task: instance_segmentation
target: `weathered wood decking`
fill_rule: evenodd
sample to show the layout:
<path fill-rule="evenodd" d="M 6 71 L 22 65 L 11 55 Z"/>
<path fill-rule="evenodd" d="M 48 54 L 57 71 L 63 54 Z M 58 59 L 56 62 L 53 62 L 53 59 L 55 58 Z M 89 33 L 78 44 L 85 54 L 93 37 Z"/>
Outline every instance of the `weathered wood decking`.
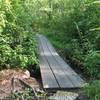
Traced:
<path fill-rule="evenodd" d="M 51 44 L 47 39 L 47 38 L 42 35 L 38 35 L 39 47 L 39 60 L 41 75 L 43 84 L 43 88 L 48 89 L 61 89 L 65 88 L 63 89 L 72 88 L 80 88 L 84 83 L 83 79 L 81 79 L 79 75 L 66 63 L 65 62 L 58 54 Z"/>

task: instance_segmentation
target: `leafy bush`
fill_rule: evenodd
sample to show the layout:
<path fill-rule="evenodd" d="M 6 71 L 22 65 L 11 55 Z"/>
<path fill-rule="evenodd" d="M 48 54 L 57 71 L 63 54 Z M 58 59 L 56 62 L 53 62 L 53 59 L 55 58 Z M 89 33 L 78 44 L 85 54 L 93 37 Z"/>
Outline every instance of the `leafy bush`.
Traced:
<path fill-rule="evenodd" d="M 100 51 L 100 45 L 99 47 L 100 41 L 100 9 L 100 1 L 96 0 L 51 0 L 51 2 L 46 1 L 48 0 L 41 1 L 39 0 L 39 4 L 36 5 L 41 8 L 40 9 L 37 9 L 38 13 L 41 17 L 36 19 L 37 23 L 36 23 L 39 28 L 39 31 L 46 34 L 50 39 L 56 48 L 60 49 L 63 53 L 65 49 L 67 49 L 71 50 L 72 54 L 72 57 L 82 63 L 82 65 L 84 65 L 85 66 L 81 68 L 83 69 L 89 74 L 93 77 L 98 78 L 100 77 L 99 74 L 98 69 L 99 71 L 99 53 L 95 53 L 98 51 Z"/>
<path fill-rule="evenodd" d="M 96 52 L 100 50 L 100 45 L 99 47 L 100 41 L 100 9 L 100 1 L 96 0 L 37 0 L 6 0 L 0 0 L 0 48 L 0 52 L 2 52 L 0 55 L 0 67 L 4 67 L 15 66 L 15 67 L 20 66 L 24 68 L 28 65 L 28 66 L 36 63 L 37 62 L 36 55 L 36 48 L 35 50 L 36 44 L 35 40 L 33 37 L 33 31 L 38 31 L 41 33 L 45 33 L 51 40 L 55 47 L 59 49 L 60 49 L 62 53 L 66 48 L 70 50 L 71 50 L 73 58 L 77 59 L 78 60 L 82 63 L 83 63 L 84 67 L 83 69 L 85 69 L 87 73 L 94 77 L 100 77 L 98 73 L 99 67 L 99 53 Z"/>
<path fill-rule="evenodd" d="M 18 67 L 23 69 L 29 67 L 29 66 L 37 64 L 36 49 L 37 48 L 36 45 L 35 32 L 34 34 L 32 28 L 33 18 L 34 18 L 32 14 L 31 15 L 30 7 L 33 7 L 31 6 L 26 4 L 27 2 L 27 0 L 23 1 L 19 0 L 0 0 L 0 70 L 6 68 L 14 68 Z M 31 2 L 32 1 L 28 2 L 31 3 Z M 30 18 L 29 16 L 30 14 Z"/>
<path fill-rule="evenodd" d="M 100 81 L 99 80 L 95 80 L 97 81 L 94 81 L 89 84 L 85 87 L 84 88 L 84 92 L 89 98 L 89 100 L 100 100 Z"/>
<path fill-rule="evenodd" d="M 16 49 L 12 49 L 9 44 L 5 43 L 7 44 L 4 44 L 0 45 L 0 53 L 1 51 L 0 58 L 0 67 L 1 65 L 0 69 L 5 68 L 13 68 L 18 67 L 23 68 L 23 69 L 35 64 L 37 64 L 36 51 L 37 46 L 36 48 L 36 41 L 35 43 L 34 38 L 31 38 L 34 36 L 25 38 L 25 41 L 24 39 L 22 45 L 18 45 L 14 48 Z M 26 39 L 28 39 L 27 41 L 26 43 Z"/>
<path fill-rule="evenodd" d="M 94 77 L 100 78 L 100 52 L 95 51 L 91 51 L 90 53 L 86 55 L 84 65 L 87 70 L 87 74 L 88 72 L 92 77 L 96 78 Z"/>

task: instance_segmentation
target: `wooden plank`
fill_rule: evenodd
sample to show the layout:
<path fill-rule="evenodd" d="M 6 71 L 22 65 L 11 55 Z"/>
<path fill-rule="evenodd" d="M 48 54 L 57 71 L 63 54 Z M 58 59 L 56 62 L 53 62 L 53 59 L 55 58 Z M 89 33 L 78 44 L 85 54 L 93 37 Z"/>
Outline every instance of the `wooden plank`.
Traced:
<path fill-rule="evenodd" d="M 39 40 L 39 54 L 40 52 L 39 56 L 40 54 L 39 59 L 40 67 L 42 79 L 43 84 L 43 88 L 46 88 L 44 89 L 49 88 L 59 88 L 58 84 L 49 66 L 45 58 L 43 49 L 41 44 Z"/>
<path fill-rule="evenodd" d="M 46 40 L 45 42 L 44 39 L 40 36 L 41 43 L 43 47 L 45 56 L 46 56 L 46 58 L 50 64 L 50 66 L 52 70 L 55 75 L 56 79 L 57 79 L 59 84 L 61 88 L 73 88 L 74 87 L 72 81 L 71 83 L 71 79 L 70 81 L 67 75 L 64 70 L 64 68 L 62 71 L 61 67 L 63 67 L 59 65 L 54 58 L 48 48 L 46 44 Z"/>
<path fill-rule="evenodd" d="M 73 69 L 66 63 L 65 62 L 56 52 L 55 50 L 47 39 L 44 37 L 46 40 L 46 42 L 48 46 L 51 50 L 51 52 L 55 52 L 57 56 L 56 57 L 54 56 L 57 61 L 58 59 L 58 64 L 59 62 L 62 66 L 63 68 L 64 66 L 64 70 L 65 68 L 67 72 L 69 72 L 68 76 L 69 75 L 72 77 L 70 77 L 77 88 L 78 85 L 78 87 L 82 86 L 82 84 L 86 83 L 84 81 Z M 48 44 L 49 42 L 49 46 Z M 71 72 L 71 76 L 70 74 Z"/>
<path fill-rule="evenodd" d="M 73 69 L 66 63 L 65 62 L 58 54 L 55 50 L 47 39 L 43 36 L 42 37 L 44 41 L 45 39 L 45 43 L 46 42 L 49 49 L 52 54 L 57 62 L 62 66 L 61 68 L 65 70 L 66 70 L 66 72 L 71 81 L 74 85 L 74 87 L 81 87 L 85 82 L 84 81 Z"/>

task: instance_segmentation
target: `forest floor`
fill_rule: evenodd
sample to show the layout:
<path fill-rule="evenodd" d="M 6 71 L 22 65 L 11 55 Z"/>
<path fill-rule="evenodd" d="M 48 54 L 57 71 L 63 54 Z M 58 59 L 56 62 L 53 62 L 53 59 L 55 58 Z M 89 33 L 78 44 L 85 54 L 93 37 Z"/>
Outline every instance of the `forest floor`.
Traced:
<path fill-rule="evenodd" d="M 21 82 L 17 80 L 17 82 L 15 79 L 14 84 L 14 88 L 13 85 L 12 80 L 13 78 L 17 78 L 27 83 L 28 83 L 28 85 L 35 89 L 37 89 L 42 90 L 43 88 L 42 89 L 42 84 L 41 77 L 39 77 L 38 81 L 36 77 L 33 77 L 34 75 L 33 76 L 32 74 L 32 78 L 29 71 L 27 70 L 24 71 L 20 69 L 9 69 L 5 70 L 7 69 L 0 71 L 0 100 L 2 100 L 2 98 L 9 96 L 12 92 L 13 91 L 20 91 L 24 89 L 26 87 L 22 84 L 21 83 Z M 77 100 L 89 100 L 85 97 L 87 96 L 84 96 L 83 92 L 79 89 L 75 89 L 71 90 L 63 90 L 59 92 L 64 93 L 62 92 L 70 93 L 68 92 L 77 93 L 79 95 Z M 51 92 L 47 92 L 50 97 L 50 95 L 53 96 L 53 94 L 54 94 L 58 91 L 49 91 Z M 46 100 L 48 99 L 43 99 Z"/>
<path fill-rule="evenodd" d="M 6 97 L 10 95 L 12 92 L 13 91 L 20 91 L 24 89 L 25 87 L 20 81 L 16 80 L 14 82 L 13 84 L 12 78 L 13 80 L 13 78 L 17 79 L 17 78 L 23 81 L 33 88 L 36 89 L 42 90 L 43 89 L 42 86 L 41 77 L 39 77 L 38 81 L 36 77 L 31 77 L 30 72 L 27 70 L 24 71 L 20 69 L 6 69 L 8 70 L 4 70 L 0 71 L 0 100 L 1 100 Z M 74 89 L 72 90 L 63 90 L 59 91 L 61 90 L 57 91 L 60 92 L 63 94 L 64 92 L 67 93 L 77 93 L 79 95 L 77 100 L 88 100 L 84 95 L 80 89 Z M 50 97 L 50 95 L 53 96 L 53 94 L 56 94 L 57 90 L 55 91 L 51 91 L 47 92 Z M 48 99 L 43 99 L 46 100 Z M 14 86 L 12 85 L 14 84 Z"/>
<path fill-rule="evenodd" d="M 24 87 L 24 86 L 20 81 L 16 80 L 13 82 L 12 78 L 13 79 L 14 78 L 19 79 L 27 83 L 32 87 L 35 88 L 39 88 L 39 82 L 35 79 L 37 78 L 31 77 L 30 78 L 30 74 L 28 70 L 24 71 L 23 71 L 19 69 L 6 69 L 8 70 L 4 70 L 0 71 L 0 100 L 2 100 L 2 98 L 9 96 L 12 92 L 13 91 L 19 91 L 23 89 Z M 14 83 L 14 87 L 13 86 Z"/>

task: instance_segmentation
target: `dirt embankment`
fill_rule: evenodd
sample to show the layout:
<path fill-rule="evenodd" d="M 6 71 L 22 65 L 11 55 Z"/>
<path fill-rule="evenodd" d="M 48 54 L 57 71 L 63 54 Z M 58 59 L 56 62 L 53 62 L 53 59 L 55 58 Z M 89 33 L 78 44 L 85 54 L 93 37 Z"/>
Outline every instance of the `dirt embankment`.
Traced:
<path fill-rule="evenodd" d="M 16 69 L 6 69 L 8 70 L 4 70 L 0 71 L 0 99 L 2 99 L 2 98 L 7 96 L 12 92 L 13 86 L 12 80 L 13 78 L 17 79 L 16 78 L 20 79 L 25 82 L 29 84 L 31 87 L 35 88 L 39 88 L 39 84 L 37 80 L 33 77 L 30 77 L 30 74 L 28 70 L 22 71 L 24 70 Z M 18 80 L 14 80 L 14 91 L 22 90 L 21 89 L 25 86 L 18 81 Z"/>

